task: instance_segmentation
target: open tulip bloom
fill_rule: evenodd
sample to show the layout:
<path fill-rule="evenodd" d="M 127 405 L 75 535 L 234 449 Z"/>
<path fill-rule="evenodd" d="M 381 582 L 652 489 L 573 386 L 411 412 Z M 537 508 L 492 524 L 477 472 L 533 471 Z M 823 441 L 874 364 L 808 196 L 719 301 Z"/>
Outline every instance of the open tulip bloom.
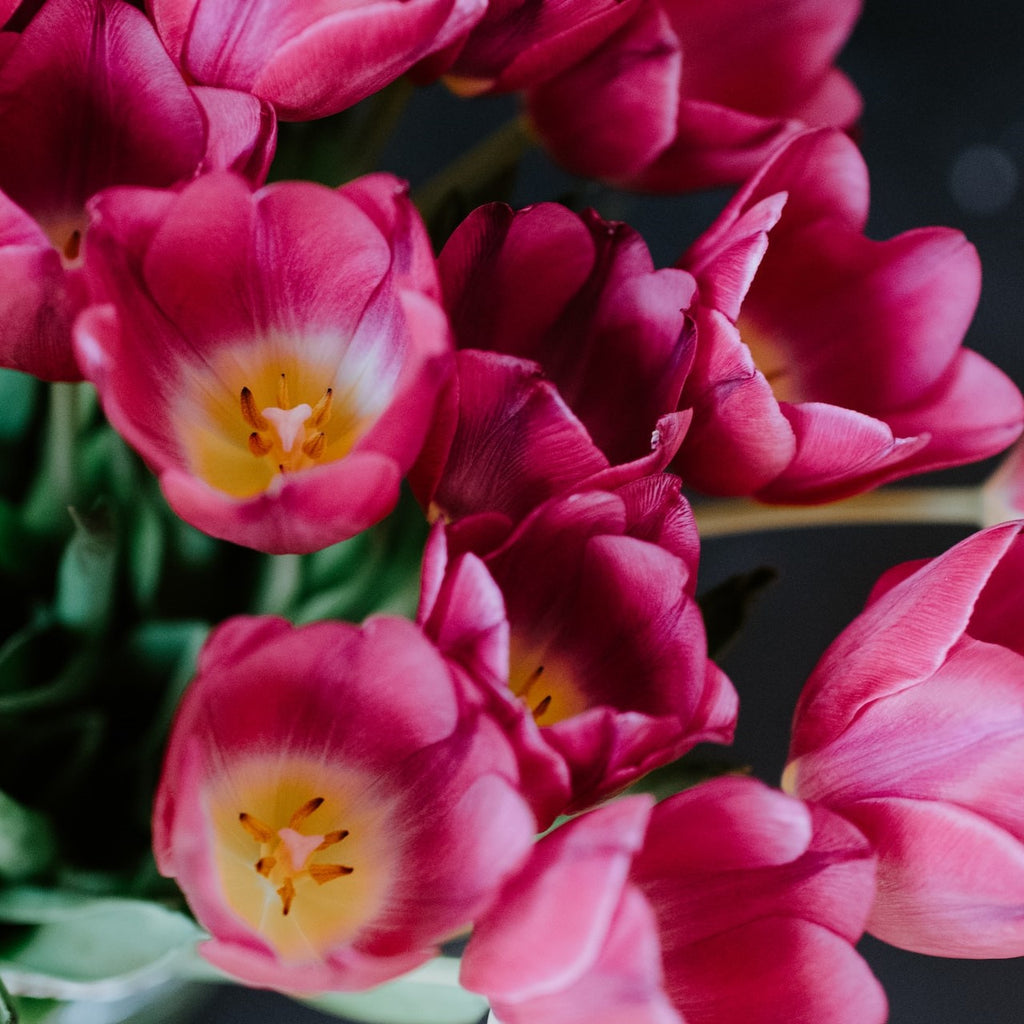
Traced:
<path fill-rule="evenodd" d="M 8 618 L 0 647 L 0 1023 L 57 1024 L 58 1001 L 101 1001 L 103 1020 L 169 1020 L 168 998 L 213 978 L 286 994 L 364 1024 L 883 1024 L 889 1004 L 861 935 L 928 957 L 1024 957 L 1024 452 L 1019 446 L 984 488 L 890 487 L 906 476 L 962 466 L 1010 448 L 1024 428 L 1024 400 L 1012 379 L 964 342 L 981 292 L 979 252 L 954 228 L 914 228 L 881 242 L 867 237 L 868 170 L 851 134 L 861 96 L 835 62 L 861 8 L 851 0 L 0 0 L 0 575 Z M 781 526 L 935 520 L 981 531 L 887 571 L 814 669 L 796 706 L 783 778 L 741 761 L 751 685 L 767 700 L 786 691 L 771 667 L 806 624 L 789 614 L 751 672 L 720 664 L 771 572 L 757 534 Z M 423 184 L 377 168 L 393 130 L 415 85 L 435 84 L 447 111 L 429 126 L 446 149 L 451 109 L 516 92 L 523 112 Z M 610 196 L 611 186 L 664 193 L 734 185 L 705 224 L 672 220 L 668 254 L 616 215 L 647 199 Z M 535 142 L 571 171 L 603 184 L 556 202 L 525 176 L 526 205 L 498 189 Z M 740 531 L 729 579 L 705 540 Z M 831 604 L 797 579 L 807 604 Z"/>

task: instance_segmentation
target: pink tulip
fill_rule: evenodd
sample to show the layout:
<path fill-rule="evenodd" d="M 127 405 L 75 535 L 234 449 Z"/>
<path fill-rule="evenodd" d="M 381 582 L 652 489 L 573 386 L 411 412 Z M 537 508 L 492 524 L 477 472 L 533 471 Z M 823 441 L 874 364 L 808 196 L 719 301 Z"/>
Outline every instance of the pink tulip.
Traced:
<path fill-rule="evenodd" d="M 970 462 L 999 452 L 1016 438 L 1024 421 L 1024 404 L 1016 387 L 999 370 L 961 344 L 979 296 L 980 270 L 976 252 L 958 231 L 942 228 L 918 229 L 881 243 L 863 237 L 868 207 L 867 170 L 854 144 L 838 132 L 820 131 L 802 134 L 783 147 L 733 199 L 716 222 L 679 262 L 697 278 L 699 297 L 693 311 L 698 327 L 697 353 L 681 401 L 694 409 L 693 424 L 673 467 L 691 484 L 712 493 L 749 494 L 768 502 L 816 502 L 840 498 L 910 474 Z"/>
<path fill-rule="evenodd" d="M 471 517 L 449 528 L 449 575 L 466 580 L 465 560 L 476 555 L 501 594 L 493 607 L 504 605 L 508 634 L 480 666 L 477 647 L 470 662 L 444 635 L 464 635 L 446 595 L 463 590 L 435 586 L 419 612 L 428 633 L 445 651 L 462 662 L 481 688 L 485 705 L 519 737 L 517 746 L 538 762 L 547 746 L 568 767 L 568 797 L 559 793 L 560 777 L 553 773 L 535 796 L 543 820 L 590 805 L 704 741 L 730 743 L 738 706 L 732 685 L 708 658 L 702 618 L 694 597 L 698 548 L 695 521 L 675 478 L 661 473 L 628 483 L 611 492 L 589 491 L 547 501 L 529 514 L 499 546 L 491 547 L 494 537 Z M 425 574 L 432 579 L 443 578 L 444 547 L 431 545 L 425 558 Z"/>
<path fill-rule="evenodd" d="M 201 654 L 197 676 L 184 696 L 171 732 L 153 819 L 154 849 L 160 871 L 176 880 L 211 939 L 200 947 L 206 959 L 249 984 L 294 992 L 361 989 L 395 977 L 437 953 L 437 944 L 472 920 L 529 853 L 536 823 L 519 795 L 510 749 L 493 724 L 463 706 L 449 665 L 413 624 L 394 618 L 371 619 L 362 627 L 325 621 L 296 629 L 280 618 L 235 618 L 216 629 Z"/>
<path fill-rule="evenodd" d="M 197 82 L 247 91 L 272 104 L 281 120 L 298 121 L 318 118 L 343 110 L 397 79 L 421 59 L 464 35 L 484 13 L 486 0 L 386 0 L 369 4 L 351 0 L 150 0 L 147 4 L 161 39 L 184 73 Z"/>
<path fill-rule="evenodd" d="M 984 958 L 1024 956 L 1024 699 L 1024 643 L 1020 626 L 1024 612 L 1024 545 L 1018 521 L 979 532 L 932 561 L 899 567 L 883 577 L 865 611 L 832 644 L 810 677 L 798 705 L 785 784 L 791 792 L 831 808 L 856 824 L 872 842 L 879 856 L 878 891 L 867 929 L 892 945 L 935 955 Z"/>
<path fill-rule="evenodd" d="M 517 212 L 500 203 L 477 208 L 454 232 L 439 257 L 440 275 L 458 349 L 482 349 L 536 361 L 610 462 L 623 463 L 646 455 L 659 418 L 677 409 L 683 384 L 694 354 L 694 330 L 686 312 L 694 299 L 695 283 L 691 275 L 676 269 L 656 270 L 644 240 L 626 224 L 604 221 L 593 210 L 578 215 L 555 203 L 542 203 Z"/>
<path fill-rule="evenodd" d="M 275 121 L 269 107 L 240 92 L 188 88 L 163 49 L 151 25 L 138 10 L 119 0 L 48 0 L 20 35 L 4 35 L 7 56 L 0 67 L 0 134 L 6 148 L 0 167 L 0 278 L 0 363 L 49 379 L 82 379 L 72 353 L 69 325 L 86 298 L 79 271 L 86 227 L 85 202 L 97 191 L 112 185 L 168 186 L 214 167 L 232 167 L 259 183 L 265 175 L 274 149 Z"/>
<path fill-rule="evenodd" d="M 157 473 L 167 499 L 180 516 L 209 534 L 270 552 L 308 552 L 349 537 L 384 517 L 397 501 L 400 481 L 420 450 L 449 359 L 448 325 L 436 300 L 437 284 L 425 280 L 428 257 L 412 254 L 426 240 L 401 183 L 379 175 L 336 192 L 306 182 L 272 185 L 253 195 L 239 178 L 211 173 L 177 194 L 137 189 L 110 190 L 94 202 L 87 267 L 99 302 L 84 313 L 76 326 L 76 348 L 85 375 L 97 385 L 108 418 Z"/>
<path fill-rule="evenodd" d="M 627 798 L 571 821 L 541 840 L 525 869 L 509 881 L 491 908 L 477 923 L 463 960 L 462 984 L 487 995 L 503 1024 L 563 1024 L 567 1021 L 656 1024 L 879 1024 L 887 1018 L 884 993 L 852 946 L 861 934 L 872 894 L 874 861 L 864 838 L 840 817 L 796 801 L 749 779 L 721 778 L 675 796 L 652 808 L 645 798 Z"/>
<path fill-rule="evenodd" d="M 860 0 L 717 0 L 647 0 L 625 26 L 575 65 L 535 86 L 527 94 L 529 113 L 542 140 L 558 161 L 574 172 L 649 191 L 674 192 L 738 182 L 751 174 L 786 137 L 806 126 L 849 127 L 860 114 L 861 100 L 853 85 L 832 64 L 859 14 Z"/>

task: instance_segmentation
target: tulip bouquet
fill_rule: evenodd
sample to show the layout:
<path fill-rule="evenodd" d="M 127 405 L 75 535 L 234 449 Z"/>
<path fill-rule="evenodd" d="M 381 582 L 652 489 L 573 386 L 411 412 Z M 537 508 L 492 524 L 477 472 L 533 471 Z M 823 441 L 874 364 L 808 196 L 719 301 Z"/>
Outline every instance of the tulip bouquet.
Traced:
<path fill-rule="evenodd" d="M 7 598 L 0 666 L 0 1022 L 68 1022 L 66 1003 L 89 1003 L 92 1021 L 171 1021 L 185 983 L 231 980 L 288 994 L 339 1017 L 381 1024 L 762 1024 L 882 1024 L 886 993 L 855 947 L 863 933 L 930 957 L 1024 957 L 1024 564 L 1018 455 L 967 509 L 942 491 L 940 515 L 986 527 L 932 558 L 891 568 L 813 671 L 796 706 L 785 774 L 761 782 L 728 754 L 742 702 L 716 659 L 768 575 L 756 568 L 710 589 L 697 573 L 701 540 L 778 524 L 920 516 L 933 491 L 874 490 L 901 478 L 997 456 L 1024 428 L 1024 400 L 1007 375 L 962 344 L 981 290 L 978 253 L 957 230 L 932 226 L 869 240 L 867 167 L 851 135 L 862 101 L 835 61 L 859 14 L 858 0 L 146 0 L 8 0 L 0 5 L 0 564 Z M 506 205 L 508 175 L 532 145 L 606 193 L 732 190 L 671 267 L 658 267 L 640 233 L 570 196 Z M 427 86 L 463 98 L 516 94 L 515 119 L 417 190 L 378 165 L 407 98 Z"/>

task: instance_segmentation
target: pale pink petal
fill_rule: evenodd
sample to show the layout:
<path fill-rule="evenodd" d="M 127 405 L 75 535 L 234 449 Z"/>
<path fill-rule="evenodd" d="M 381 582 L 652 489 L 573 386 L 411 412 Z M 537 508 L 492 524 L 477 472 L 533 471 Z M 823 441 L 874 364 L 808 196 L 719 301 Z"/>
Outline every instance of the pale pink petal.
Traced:
<path fill-rule="evenodd" d="M 866 704 L 924 680 L 938 669 L 968 623 L 974 603 L 998 563 L 1016 539 L 1020 525 L 1011 523 L 975 534 L 879 597 L 834 641 L 812 673 L 798 702 L 790 753 L 791 759 L 821 748 L 838 737 Z M 844 680 L 841 689 L 831 685 L 835 677 Z"/>
<path fill-rule="evenodd" d="M 971 809 L 949 804 L 891 797 L 860 802 L 843 811 L 870 837 L 879 855 L 879 891 L 868 922 L 869 931 L 890 944 L 930 955 L 982 959 L 1024 956 L 1024 845 Z"/>

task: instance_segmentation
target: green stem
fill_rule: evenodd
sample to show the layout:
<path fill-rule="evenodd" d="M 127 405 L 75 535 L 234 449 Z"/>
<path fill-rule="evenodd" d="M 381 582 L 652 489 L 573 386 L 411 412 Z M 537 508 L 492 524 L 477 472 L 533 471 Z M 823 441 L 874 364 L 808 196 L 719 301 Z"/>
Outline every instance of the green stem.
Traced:
<path fill-rule="evenodd" d="M 32 528 L 47 532 L 67 529 L 71 523 L 66 510 L 79 499 L 80 482 L 78 476 L 76 442 L 80 409 L 81 385 L 68 383 L 55 383 L 50 385 L 47 429 L 39 471 L 33 483 L 25 508 L 25 521 Z"/>
<path fill-rule="evenodd" d="M 525 116 L 520 114 L 503 125 L 453 162 L 415 191 L 413 198 L 425 221 L 430 223 L 453 193 L 473 191 L 483 181 L 503 169 L 509 168 L 523 156 L 534 144 Z"/>
<path fill-rule="evenodd" d="M 954 524 L 978 527 L 984 523 L 981 489 L 974 487 L 948 487 L 944 488 L 898 488 L 884 489 L 825 505 L 803 506 L 769 506 L 746 500 L 696 503 L 694 509 L 700 535 L 705 538 L 779 530 L 827 526 L 914 523 Z"/>
<path fill-rule="evenodd" d="M 376 94 L 368 101 L 366 110 L 358 128 L 347 141 L 347 152 L 343 168 L 343 176 L 346 181 L 377 169 L 380 156 L 395 130 L 415 90 L 415 85 L 404 75 Z"/>
<path fill-rule="evenodd" d="M 302 557 L 294 554 L 267 555 L 264 567 L 253 604 L 253 612 L 257 614 L 288 614 L 301 587 L 302 569 Z"/>

